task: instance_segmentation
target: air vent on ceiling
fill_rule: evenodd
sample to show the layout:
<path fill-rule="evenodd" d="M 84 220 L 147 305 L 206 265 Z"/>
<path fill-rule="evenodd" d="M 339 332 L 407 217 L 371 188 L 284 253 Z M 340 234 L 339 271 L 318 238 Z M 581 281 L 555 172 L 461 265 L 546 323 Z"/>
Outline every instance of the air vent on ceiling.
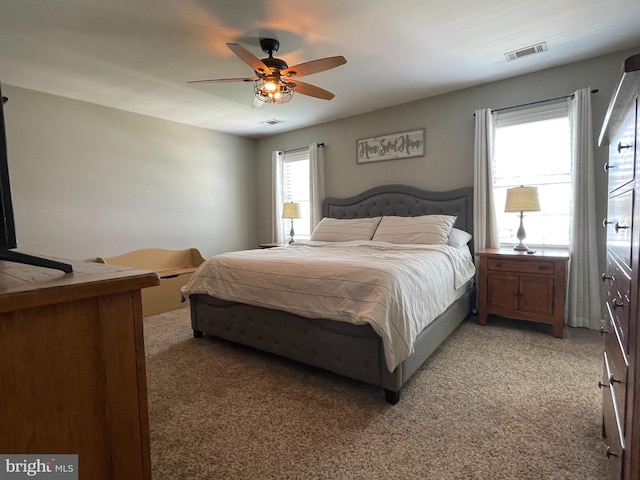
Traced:
<path fill-rule="evenodd" d="M 546 41 L 538 44 L 530 46 L 517 50 L 505 53 L 506 61 L 510 61 L 518 59 L 522 57 L 547 51 Z"/>
<path fill-rule="evenodd" d="M 272 119 L 261 122 L 261 124 L 270 125 L 270 126 L 275 125 L 280 123 L 284 123 L 284 120 L 274 119 L 276 118 Z"/>

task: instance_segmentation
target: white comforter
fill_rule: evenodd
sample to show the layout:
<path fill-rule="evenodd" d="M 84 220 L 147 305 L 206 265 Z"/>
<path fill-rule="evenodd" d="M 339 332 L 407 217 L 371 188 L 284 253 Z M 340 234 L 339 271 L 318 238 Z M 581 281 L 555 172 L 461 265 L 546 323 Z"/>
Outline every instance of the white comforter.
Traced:
<path fill-rule="evenodd" d="M 411 354 L 416 336 L 458 297 L 457 290 L 473 277 L 475 270 L 470 253 L 449 246 L 431 245 L 396 245 L 384 242 L 296 242 L 288 247 L 234 252 L 217 255 L 202 264 L 181 291 L 184 297 L 194 294 L 206 294 L 225 300 L 285 311 L 309 318 L 322 318 L 358 324 L 369 323 L 382 339 L 387 367 L 392 371 Z"/>

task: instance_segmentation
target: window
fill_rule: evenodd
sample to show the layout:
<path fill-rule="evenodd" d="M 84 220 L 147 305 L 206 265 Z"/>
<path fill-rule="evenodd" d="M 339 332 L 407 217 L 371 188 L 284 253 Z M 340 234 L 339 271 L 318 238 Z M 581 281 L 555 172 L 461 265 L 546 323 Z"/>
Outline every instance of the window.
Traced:
<path fill-rule="evenodd" d="M 309 149 L 305 148 L 288 152 L 284 152 L 282 174 L 282 203 L 293 202 L 300 204 L 300 210 L 301 218 L 294 220 L 295 239 L 309 239 L 311 232 L 310 203 L 310 170 Z M 285 237 L 287 237 L 291 227 L 291 219 L 282 219 L 282 231 L 286 233 Z"/>
<path fill-rule="evenodd" d="M 524 224 L 526 232 L 525 244 L 532 246 L 568 246 L 570 225 L 571 179 L 570 127 L 566 103 L 557 103 L 511 112 L 498 113 L 495 124 L 494 159 L 493 169 L 494 181 L 494 194 L 499 232 L 500 243 L 512 245 L 518 242 L 516 235 L 519 225 L 519 215 L 513 212 L 505 213 L 504 208 L 507 189 L 521 185 L 538 187 L 541 212 L 525 212 Z"/>

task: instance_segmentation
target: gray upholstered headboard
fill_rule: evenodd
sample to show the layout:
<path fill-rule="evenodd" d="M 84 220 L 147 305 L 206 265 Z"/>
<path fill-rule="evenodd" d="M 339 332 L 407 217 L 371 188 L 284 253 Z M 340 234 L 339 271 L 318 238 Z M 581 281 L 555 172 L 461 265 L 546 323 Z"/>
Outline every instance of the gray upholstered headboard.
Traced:
<path fill-rule="evenodd" d="M 383 185 L 369 189 L 352 197 L 344 198 L 326 197 L 323 202 L 323 216 L 333 218 L 357 218 L 381 216 L 415 216 L 431 214 L 444 214 L 457 216 L 455 227 L 473 234 L 473 187 L 466 187 L 449 191 L 428 191 L 405 185 Z"/>

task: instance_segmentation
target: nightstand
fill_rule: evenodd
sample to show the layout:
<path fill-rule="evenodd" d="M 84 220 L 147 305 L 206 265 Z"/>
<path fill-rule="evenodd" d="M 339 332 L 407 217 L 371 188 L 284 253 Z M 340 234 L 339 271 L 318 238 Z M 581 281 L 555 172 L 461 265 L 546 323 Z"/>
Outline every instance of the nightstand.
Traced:
<path fill-rule="evenodd" d="M 278 247 L 283 247 L 288 246 L 288 243 L 283 243 L 285 242 L 279 243 L 275 242 L 277 243 L 268 243 L 260 244 L 257 246 L 261 249 L 273 248 Z"/>
<path fill-rule="evenodd" d="M 475 253 L 479 258 L 478 295 L 479 319 L 480 325 L 486 325 L 488 315 L 493 314 L 505 317 L 549 324 L 553 325 L 553 335 L 558 338 L 562 338 L 565 319 L 566 280 L 569 255 L 567 250 L 539 250 L 534 254 L 506 249 L 485 249 Z"/>

